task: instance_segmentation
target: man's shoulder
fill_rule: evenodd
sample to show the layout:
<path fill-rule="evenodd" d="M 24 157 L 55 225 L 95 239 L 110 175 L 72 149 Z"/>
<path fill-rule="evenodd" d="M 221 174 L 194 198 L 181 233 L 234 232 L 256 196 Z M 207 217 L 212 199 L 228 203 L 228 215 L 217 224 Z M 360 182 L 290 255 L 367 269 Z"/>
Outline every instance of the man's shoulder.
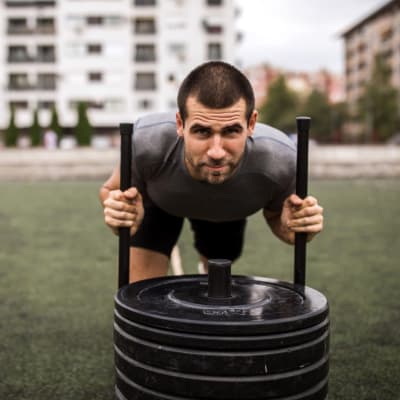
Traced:
<path fill-rule="evenodd" d="M 175 147 L 178 141 L 178 137 L 176 127 L 175 115 L 172 113 L 156 113 L 143 116 L 137 120 L 134 127 L 133 140 L 133 149 L 136 160 L 139 163 L 143 166 L 149 167 L 152 165 L 162 164 L 165 159 L 169 156 Z"/>
<path fill-rule="evenodd" d="M 256 172 L 266 177 L 271 181 L 275 182 L 279 187 L 287 187 L 289 183 L 293 178 L 295 172 L 296 154 L 296 146 L 290 138 L 286 134 L 271 126 L 264 124 L 258 123 L 251 138 L 249 146 L 248 169 L 250 171 Z"/>
<path fill-rule="evenodd" d="M 138 130 L 156 131 L 157 132 L 164 130 L 164 129 L 169 130 L 176 132 L 176 123 L 175 114 L 172 112 L 156 113 L 146 115 L 139 118 L 138 119 L 135 124 L 135 131 Z"/>
<path fill-rule="evenodd" d="M 294 142 L 283 132 L 269 125 L 261 123 L 257 123 L 252 137 L 254 142 L 260 147 L 274 152 L 278 151 L 291 154 L 296 152 L 296 146 Z"/>

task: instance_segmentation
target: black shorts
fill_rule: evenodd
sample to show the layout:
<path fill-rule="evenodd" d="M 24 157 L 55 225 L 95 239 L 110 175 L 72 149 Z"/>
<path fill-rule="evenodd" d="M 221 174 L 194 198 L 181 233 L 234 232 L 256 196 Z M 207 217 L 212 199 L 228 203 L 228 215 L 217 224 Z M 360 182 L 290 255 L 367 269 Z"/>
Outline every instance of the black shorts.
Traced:
<path fill-rule="evenodd" d="M 223 258 L 233 261 L 239 257 L 242 252 L 246 222 L 246 219 L 224 222 L 212 222 L 201 220 L 189 219 L 194 236 L 194 246 L 200 254 L 208 259 L 217 258 Z M 184 218 L 174 216 L 169 214 L 155 206 L 145 208 L 144 220 L 136 233 L 131 239 L 131 246 L 143 248 L 162 253 L 169 257 L 174 246 L 177 242 L 183 226 Z"/>

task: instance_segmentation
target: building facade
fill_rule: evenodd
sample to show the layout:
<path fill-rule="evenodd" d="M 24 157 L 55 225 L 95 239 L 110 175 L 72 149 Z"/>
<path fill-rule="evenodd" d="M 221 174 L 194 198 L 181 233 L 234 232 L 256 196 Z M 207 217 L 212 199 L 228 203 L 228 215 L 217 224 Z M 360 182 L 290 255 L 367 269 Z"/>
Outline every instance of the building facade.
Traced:
<path fill-rule="evenodd" d="M 306 97 L 315 89 L 326 94 L 328 99 L 332 104 L 340 102 L 344 100 L 344 89 L 343 76 L 332 73 L 326 70 L 321 70 L 313 72 L 308 72 L 290 71 L 268 65 L 258 65 L 247 68 L 245 72 L 254 89 L 257 108 L 261 106 L 267 101 L 267 97 L 270 85 L 282 74 L 285 78 L 288 88 L 295 92 L 301 97 Z"/>
<path fill-rule="evenodd" d="M 78 102 L 87 102 L 91 125 L 98 127 L 116 127 L 122 121 L 132 121 L 142 114 L 158 111 L 176 110 L 176 92 L 183 77 L 195 66 L 205 61 L 219 59 L 234 63 L 237 35 L 234 22 L 236 13 L 234 0 L 20 0 L 0 0 L 0 130 L 8 124 L 11 106 L 15 109 L 17 126 L 22 127 L 30 126 L 34 109 L 38 109 L 42 127 L 49 123 L 52 106 L 58 109 L 60 124 L 65 127 L 75 126 L 77 117 L 76 108 Z"/>
<path fill-rule="evenodd" d="M 396 88 L 400 89 L 400 0 L 393 0 L 386 3 L 374 12 L 364 18 L 345 31 L 342 35 L 345 45 L 345 79 L 346 97 L 350 106 L 355 105 L 363 92 L 363 88 L 365 84 L 371 76 L 374 63 L 375 56 L 379 54 L 383 57 L 391 68 L 392 72 L 392 83 Z"/>

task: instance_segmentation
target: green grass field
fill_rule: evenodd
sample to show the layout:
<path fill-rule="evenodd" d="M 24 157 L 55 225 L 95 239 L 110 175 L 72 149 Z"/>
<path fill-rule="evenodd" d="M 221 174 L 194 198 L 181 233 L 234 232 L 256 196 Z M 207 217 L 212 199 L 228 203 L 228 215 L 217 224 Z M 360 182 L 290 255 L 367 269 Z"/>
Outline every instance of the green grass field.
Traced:
<path fill-rule="evenodd" d="M 109 400 L 113 398 L 113 348 L 112 327 L 113 297 L 116 287 L 117 240 L 103 224 L 101 210 L 97 200 L 97 182 L 71 183 L 1 184 L 0 211 L 0 399 L 9 400 Z M 331 310 L 331 347 L 330 400 L 393 400 L 400 399 L 400 234 L 400 182 L 394 180 L 370 181 L 312 181 L 309 191 L 318 197 L 325 210 L 325 232 L 308 247 L 308 285 L 323 292 L 329 299 Z M 250 219 L 244 255 L 234 267 L 234 273 L 258 275 L 290 280 L 292 275 L 292 248 L 280 242 L 270 234 L 259 214 Z M 192 248 L 189 230 L 186 226 L 179 246 L 186 272 L 194 272 L 197 260 Z"/>

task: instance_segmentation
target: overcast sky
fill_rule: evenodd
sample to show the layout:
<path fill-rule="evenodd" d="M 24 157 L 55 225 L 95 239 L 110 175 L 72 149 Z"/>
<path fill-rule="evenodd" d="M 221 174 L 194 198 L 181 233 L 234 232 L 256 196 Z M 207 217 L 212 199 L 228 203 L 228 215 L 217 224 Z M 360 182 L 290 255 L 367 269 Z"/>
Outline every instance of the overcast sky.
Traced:
<path fill-rule="evenodd" d="M 241 14 L 237 22 L 238 28 L 244 35 L 238 54 L 244 67 L 266 62 L 276 66 L 299 71 L 313 71 L 323 67 L 334 72 L 343 72 L 343 42 L 339 34 L 382 5 L 387 3 L 387 0 L 235 0 L 241 10 Z"/>

